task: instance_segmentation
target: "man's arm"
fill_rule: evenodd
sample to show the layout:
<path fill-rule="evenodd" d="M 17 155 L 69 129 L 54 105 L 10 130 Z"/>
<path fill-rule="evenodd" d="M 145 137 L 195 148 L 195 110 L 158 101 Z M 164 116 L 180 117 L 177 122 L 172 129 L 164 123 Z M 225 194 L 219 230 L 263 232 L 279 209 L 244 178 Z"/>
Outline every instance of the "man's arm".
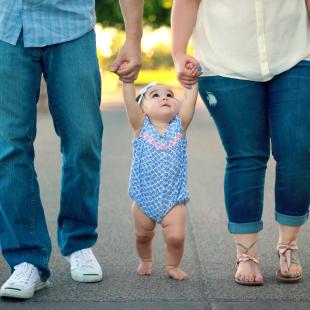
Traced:
<path fill-rule="evenodd" d="M 189 87 L 197 82 L 197 79 L 200 74 L 198 70 L 199 64 L 194 58 L 187 55 L 186 52 L 188 43 L 196 23 L 197 13 L 199 6 L 201 0 L 175 0 L 173 4 L 171 17 L 172 39 L 172 56 L 174 61 L 178 79 L 183 86 L 188 88 Z M 190 63 L 194 64 L 197 69 L 193 71 L 187 69 L 187 65 Z"/>
<path fill-rule="evenodd" d="M 198 83 L 195 84 L 190 87 L 192 88 L 185 88 L 184 93 L 184 99 L 183 99 L 179 114 L 182 122 L 183 123 L 184 131 L 186 131 L 193 117 L 195 110 L 198 92 Z"/>
<path fill-rule="evenodd" d="M 143 0 L 119 0 L 120 5 L 125 25 L 126 34 L 126 38 L 125 42 L 116 59 L 111 67 L 111 71 L 119 75 L 120 79 L 124 82 L 128 83 L 132 82 L 137 78 L 139 71 L 141 67 L 141 49 L 142 27 L 143 5 Z M 126 64 L 126 66 L 121 66 L 122 64 Z"/>
<path fill-rule="evenodd" d="M 144 118 L 144 115 L 141 109 L 141 108 L 136 101 L 136 97 L 135 88 L 133 83 L 123 83 L 123 96 L 126 106 L 126 108 L 128 119 L 134 130 L 136 136 L 139 132 Z"/>

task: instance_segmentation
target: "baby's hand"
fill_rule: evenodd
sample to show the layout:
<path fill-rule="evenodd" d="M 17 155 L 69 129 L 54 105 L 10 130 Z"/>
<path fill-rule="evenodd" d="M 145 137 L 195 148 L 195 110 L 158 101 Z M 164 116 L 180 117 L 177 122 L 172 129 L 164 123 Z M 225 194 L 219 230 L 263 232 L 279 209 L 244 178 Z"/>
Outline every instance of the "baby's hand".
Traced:
<path fill-rule="evenodd" d="M 202 74 L 201 69 L 201 67 L 199 66 L 197 66 L 197 64 L 193 62 L 187 62 L 185 66 L 186 70 L 188 70 L 191 75 L 197 77 L 198 77 Z"/>
<path fill-rule="evenodd" d="M 123 61 L 119 67 L 117 72 L 122 73 L 123 71 L 128 69 L 128 63 L 129 62 L 125 61 L 124 62 Z"/>

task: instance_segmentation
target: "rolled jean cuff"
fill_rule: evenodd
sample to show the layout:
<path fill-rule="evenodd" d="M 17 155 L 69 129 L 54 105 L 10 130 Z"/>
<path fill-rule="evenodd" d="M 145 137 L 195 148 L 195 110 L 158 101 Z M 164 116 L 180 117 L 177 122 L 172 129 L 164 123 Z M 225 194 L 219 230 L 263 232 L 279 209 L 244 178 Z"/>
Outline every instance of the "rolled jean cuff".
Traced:
<path fill-rule="evenodd" d="M 275 216 L 275 220 L 280 224 L 291 226 L 302 226 L 307 220 L 309 216 L 309 212 L 308 211 L 305 215 L 299 216 L 294 216 L 282 214 L 276 211 Z"/>
<path fill-rule="evenodd" d="M 257 233 L 263 229 L 263 223 L 262 221 L 258 221 L 256 222 L 240 223 L 228 222 L 228 229 L 230 233 L 235 234 L 244 234 Z"/>

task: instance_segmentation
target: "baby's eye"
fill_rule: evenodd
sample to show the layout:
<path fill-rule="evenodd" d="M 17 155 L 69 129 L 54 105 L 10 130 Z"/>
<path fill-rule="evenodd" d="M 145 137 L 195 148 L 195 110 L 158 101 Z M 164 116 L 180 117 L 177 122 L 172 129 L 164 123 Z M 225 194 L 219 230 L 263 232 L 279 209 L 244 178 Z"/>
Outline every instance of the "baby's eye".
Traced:
<path fill-rule="evenodd" d="M 156 93 L 155 92 L 152 96 L 152 98 L 158 97 L 160 96 Z"/>
<path fill-rule="evenodd" d="M 168 95 L 167 93 L 167 97 L 169 97 L 173 98 L 173 95 L 169 93 Z"/>

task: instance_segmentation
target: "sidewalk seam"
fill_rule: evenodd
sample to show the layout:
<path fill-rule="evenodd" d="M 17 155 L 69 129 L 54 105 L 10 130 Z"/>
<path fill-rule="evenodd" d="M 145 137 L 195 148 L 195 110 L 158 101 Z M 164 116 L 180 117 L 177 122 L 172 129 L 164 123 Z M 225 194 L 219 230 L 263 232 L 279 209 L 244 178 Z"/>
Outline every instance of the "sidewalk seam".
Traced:
<path fill-rule="evenodd" d="M 188 220 L 190 231 L 190 235 L 193 242 L 195 255 L 197 258 L 198 264 L 201 271 L 201 274 L 206 274 L 206 270 L 203 265 L 202 262 L 201 258 L 201 254 L 199 250 L 197 241 L 196 240 L 196 235 L 194 226 L 193 221 L 191 215 L 191 207 L 189 203 L 187 210 L 188 208 Z M 212 309 L 211 302 L 212 302 L 210 298 L 207 296 L 210 296 L 207 286 L 206 282 L 202 276 L 200 276 L 201 281 L 202 285 L 203 295 L 203 299 L 205 300 L 207 308 L 205 309 Z"/>

